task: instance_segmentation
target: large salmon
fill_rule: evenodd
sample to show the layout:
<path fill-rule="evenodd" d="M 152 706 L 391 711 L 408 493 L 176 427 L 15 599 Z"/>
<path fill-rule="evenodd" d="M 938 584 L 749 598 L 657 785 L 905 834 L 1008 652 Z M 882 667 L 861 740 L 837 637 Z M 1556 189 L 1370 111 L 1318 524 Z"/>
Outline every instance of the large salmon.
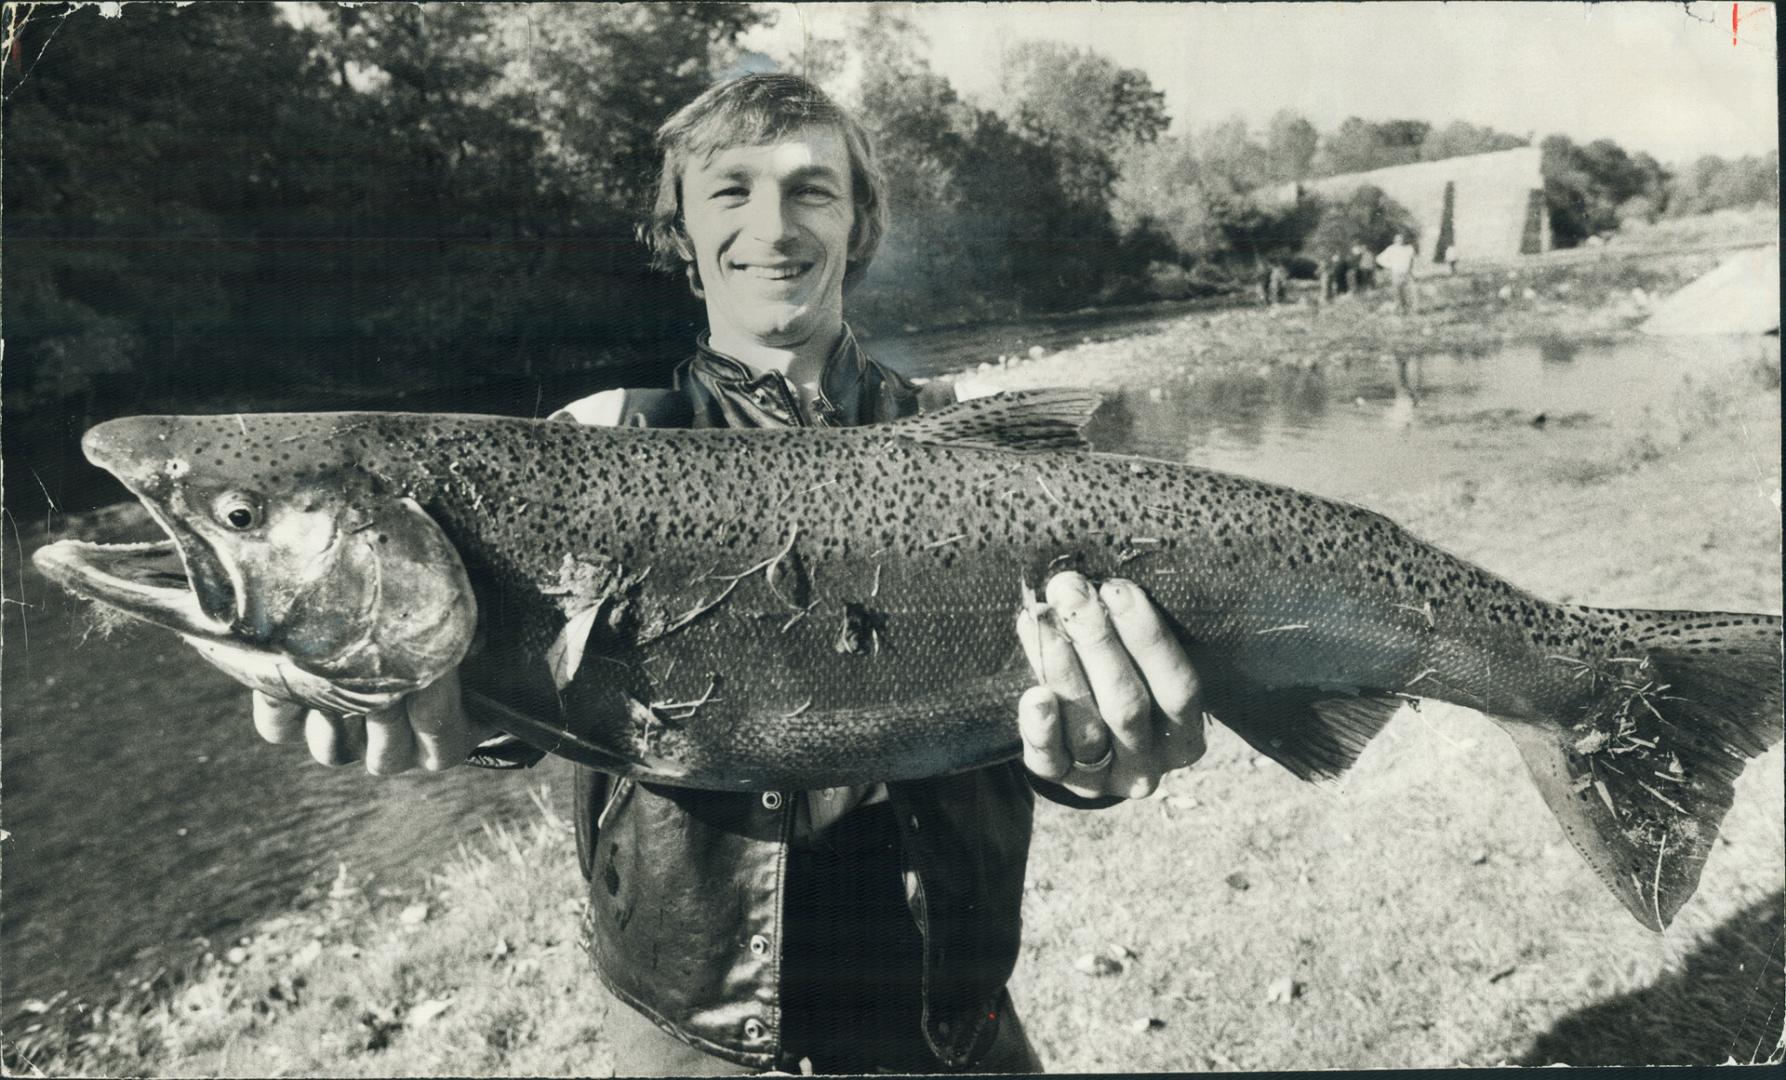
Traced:
<path fill-rule="evenodd" d="M 1513 736 L 1548 802 L 1585 858 L 1642 923 L 1660 930 L 1692 893 L 1743 764 L 1781 738 L 1781 621 L 1776 615 L 1612 610 L 1548 603 L 1410 536 L 1379 514 L 1294 490 L 1178 464 L 1085 452 L 1078 431 L 1098 400 L 1086 392 L 1050 391 L 984 399 L 890 426 L 846 430 L 643 431 L 477 416 L 372 413 L 135 417 L 94 427 L 83 447 L 141 498 L 171 540 L 123 547 L 63 541 L 40 550 L 37 565 L 71 590 L 175 630 L 238 680 L 278 695 L 349 713 L 379 706 L 459 665 L 474 702 L 499 701 L 503 726 L 553 752 L 660 782 L 728 789 L 807 788 L 944 774 L 1016 756 L 1015 698 L 1033 681 L 1012 628 L 1015 611 L 1058 568 L 1136 580 L 1165 614 L 1198 669 L 1210 714 L 1304 779 L 1339 775 L 1405 700 L 1432 697 L 1485 711 Z"/>

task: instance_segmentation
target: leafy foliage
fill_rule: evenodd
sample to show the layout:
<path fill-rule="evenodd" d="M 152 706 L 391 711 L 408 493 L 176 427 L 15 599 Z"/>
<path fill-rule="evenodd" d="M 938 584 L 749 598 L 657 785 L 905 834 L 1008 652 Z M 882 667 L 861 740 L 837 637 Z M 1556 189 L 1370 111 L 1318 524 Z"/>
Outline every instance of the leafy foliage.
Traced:
<path fill-rule="evenodd" d="M 1318 220 L 1304 246 L 1305 251 L 1318 256 L 1348 251 L 1353 243 L 1361 243 L 1374 253 L 1388 246 L 1399 232 L 1411 242 L 1418 243 L 1420 239 L 1418 227 L 1409 211 L 1378 188 L 1369 184 L 1360 186 L 1341 199 L 1326 202 L 1320 207 Z"/>
<path fill-rule="evenodd" d="M 1600 139 L 1581 147 L 1563 135 L 1552 135 L 1541 142 L 1545 197 L 1549 209 L 1553 241 L 1560 247 L 1574 246 L 1592 235 L 1615 231 L 1620 223 L 1620 206 L 1640 197 L 1652 201 L 1653 208 L 1665 194 L 1666 174 L 1655 160 L 1642 152 L 1632 156 L 1611 140 Z"/>
<path fill-rule="evenodd" d="M 1677 176 L 1670 178 L 1662 204 L 1670 217 L 1677 217 L 1730 208 L 1746 208 L 1758 205 L 1779 206 L 1779 153 L 1775 150 L 1766 154 L 1729 160 L 1716 156 L 1702 156 Z"/>

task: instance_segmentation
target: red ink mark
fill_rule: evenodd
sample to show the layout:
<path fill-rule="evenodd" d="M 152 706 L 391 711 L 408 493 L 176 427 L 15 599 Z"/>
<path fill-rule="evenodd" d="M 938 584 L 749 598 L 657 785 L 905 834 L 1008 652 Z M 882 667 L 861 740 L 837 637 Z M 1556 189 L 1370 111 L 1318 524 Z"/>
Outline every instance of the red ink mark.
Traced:
<path fill-rule="evenodd" d="M 997 1016 L 996 1012 L 989 1012 L 986 1017 L 990 1020 L 996 1020 Z"/>
<path fill-rule="evenodd" d="M 1732 37 L 1732 46 L 1738 45 L 1739 10 L 1739 4 L 1733 1 L 1731 17 Z"/>

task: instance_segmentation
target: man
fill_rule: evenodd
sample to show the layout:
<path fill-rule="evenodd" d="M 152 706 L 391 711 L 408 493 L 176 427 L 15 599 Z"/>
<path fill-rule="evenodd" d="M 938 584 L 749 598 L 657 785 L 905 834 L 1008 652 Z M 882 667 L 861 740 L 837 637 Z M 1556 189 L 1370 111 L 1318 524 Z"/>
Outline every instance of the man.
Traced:
<path fill-rule="evenodd" d="M 1023 760 L 951 777 L 812 792 L 723 793 L 659 787 L 579 769 L 576 794 L 580 864 L 592 887 L 587 938 L 599 977 L 616 998 L 604 1028 L 621 1074 L 707 1074 L 807 1067 L 820 1072 L 1036 1071 L 1040 1068 L 1004 988 L 1015 961 L 1034 790 L 1071 805 L 1099 806 L 1150 793 L 1164 770 L 1193 763 L 1203 752 L 1202 712 L 1194 673 L 1158 613 L 1131 583 L 1111 580 L 1095 591 L 1079 574 L 1058 574 L 1045 589 L 1058 621 L 1019 615 L 1017 629 L 1030 662 L 1048 678 L 1020 699 Z M 660 265 L 684 270 L 710 321 L 667 391 L 612 391 L 573 403 L 559 416 L 581 422 L 695 427 L 849 425 L 888 421 L 919 411 L 917 388 L 866 357 L 843 319 L 843 292 L 866 272 L 884 229 L 884 189 L 866 132 L 814 87 L 791 75 L 753 75 L 711 88 L 659 129 L 664 159 L 648 237 Z M 472 739 L 452 676 L 359 724 L 256 696 L 256 727 L 272 742 L 305 738 L 317 759 L 338 764 L 363 756 L 371 772 L 450 767 L 464 758 Z"/>
<path fill-rule="evenodd" d="M 1396 232 L 1391 245 L 1383 250 L 1376 258 L 1377 263 L 1389 271 L 1391 279 L 1391 287 L 1394 293 L 1399 314 L 1408 314 L 1414 307 L 1412 271 L 1417 255 L 1416 249 L 1401 232 Z"/>

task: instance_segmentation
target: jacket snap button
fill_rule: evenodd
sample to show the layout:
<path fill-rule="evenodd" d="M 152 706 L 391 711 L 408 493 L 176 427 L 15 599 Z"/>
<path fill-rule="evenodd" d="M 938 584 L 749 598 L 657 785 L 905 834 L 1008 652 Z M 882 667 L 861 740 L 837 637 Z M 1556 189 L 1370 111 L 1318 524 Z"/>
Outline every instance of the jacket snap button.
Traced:
<path fill-rule="evenodd" d="M 774 791 L 764 792 L 761 798 L 761 803 L 765 808 L 773 811 L 780 808 L 783 801 L 783 797 L 781 793 Z"/>
<path fill-rule="evenodd" d="M 914 814 L 910 819 L 910 824 L 912 831 L 916 832 L 919 831 L 919 820 Z"/>
<path fill-rule="evenodd" d="M 752 954 L 759 957 L 765 956 L 769 950 L 769 941 L 765 936 L 758 934 L 751 937 L 749 941 L 749 948 Z"/>
<path fill-rule="evenodd" d="M 745 1021 L 743 1029 L 746 1038 L 753 1041 L 762 1039 L 766 1035 L 766 1030 L 761 1022 L 754 1018 Z"/>

